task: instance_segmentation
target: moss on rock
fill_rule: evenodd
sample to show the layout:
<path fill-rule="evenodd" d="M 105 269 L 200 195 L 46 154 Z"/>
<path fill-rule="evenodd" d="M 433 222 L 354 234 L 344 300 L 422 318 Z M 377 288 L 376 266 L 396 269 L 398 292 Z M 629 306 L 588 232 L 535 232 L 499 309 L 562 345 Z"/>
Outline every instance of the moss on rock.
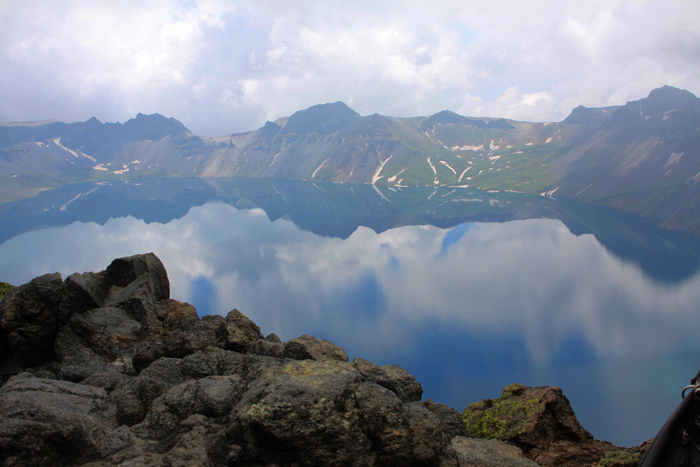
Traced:
<path fill-rule="evenodd" d="M 0 282 L 0 299 L 1 299 L 8 293 L 16 287 L 8 283 L 4 282 Z"/>
<path fill-rule="evenodd" d="M 630 452 L 626 450 L 615 451 L 607 452 L 603 458 L 597 463 L 597 467 L 633 467 L 639 464 L 641 457 L 640 453 Z"/>
<path fill-rule="evenodd" d="M 489 399 L 471 404 L 464 411 L 462 416 L 470 436 L 482 438 L 508 439 L 525 431 L 526 423 L 539 409 L 539 398 L 523 399 L 512 397 L 522 394 L 526 388 L 523 384 L 514 384 L 504 388 L 501 397 L 495 401 Z"/>

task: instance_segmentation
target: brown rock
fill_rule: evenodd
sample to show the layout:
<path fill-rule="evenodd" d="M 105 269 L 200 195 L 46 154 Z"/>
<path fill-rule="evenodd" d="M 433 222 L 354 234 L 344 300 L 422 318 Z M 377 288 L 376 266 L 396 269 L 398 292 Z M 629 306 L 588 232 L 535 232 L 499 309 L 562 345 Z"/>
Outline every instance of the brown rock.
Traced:
<path fill-rule="evenodd" d="M 227 315 L 225 319 L 226 339 L 224 348 L 242 353 L 246 353 L 254 343 L 263 337 L 259 327 L 245 315 L 239 311 L 234 309 Z"/>
<path fill-rule="evenodd" d="M 179 327 L 182 322 L 187 319 L 194 319 L 198 320 L 198 316 L 195 308 L 188 303 L 184 303 L 171 299 L 160 301 L 157 305 L 157 315 L 162 318 L 165 328 L 169 330 L 173 330 Z"/>
<path fill-rule="evenodd" d="M 518 384 L 505 387 L 501 397 L 496 400 L 487 399 L 470 405 L 462 414 L 470 437 L 493 438 L 505 441 L 522 449 L 526 457 L 543 466 L 582 466 L 596 462 L 605 456 L 607 452 L 622 450 L 609 443 L 594 440 L 592 435 L 582 427 L 576 418 L 568 400 L 559 387 L 528 387 Z"/>

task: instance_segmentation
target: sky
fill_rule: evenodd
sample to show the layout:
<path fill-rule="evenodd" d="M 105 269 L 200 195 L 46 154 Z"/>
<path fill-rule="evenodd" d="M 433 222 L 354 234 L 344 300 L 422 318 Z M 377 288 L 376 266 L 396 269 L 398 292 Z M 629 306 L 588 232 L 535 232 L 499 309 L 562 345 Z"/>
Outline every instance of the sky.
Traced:
<path fill-rule="evenodd" d="M 424 116 L 448 109 L 463 115 L 497 117 L 531 121 L 561 121 L 578 105 L 593 107 L 621 105 L 647 96 L 652 89 L 668 84 L 700 94 L 700 3 L 695 0 L 468 0 L 396 1 L 371 0 L 343 1 L 281 0 L 232 1 L 226 0 L 61 0 L 2 0 L 0 8 L 0 123 L 52 119 L 68 122 L 84 121 L 94 116 L 103 122 L 123 122 L 141 113 L 175 117 L 198 136 L 220 136 L 257 129 L 264 124 L 316 104 L 343 101 L 362 115 L 380 114 L 399 117 Z"/>

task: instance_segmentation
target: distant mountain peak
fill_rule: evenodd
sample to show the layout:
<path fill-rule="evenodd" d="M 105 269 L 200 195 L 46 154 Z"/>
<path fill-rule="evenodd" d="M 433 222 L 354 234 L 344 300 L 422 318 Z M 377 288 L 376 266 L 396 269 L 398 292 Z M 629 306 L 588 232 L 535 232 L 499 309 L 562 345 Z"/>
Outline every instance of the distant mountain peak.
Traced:
<path fill-rule="evenodd" d="M 123 125 L 124 130 L 130 139 L 141 140 L 147 139 L 156 141 L 161 139 L 165 136 L 189 131 L 181 122 L 173 118 L 168 118 L 156 113 L 149 115 L 138 113 L 136 117 L 127 121 Z"/>
<path fill-rule="evenodd" d="M 700 101 L 696 96 L 687 90 L 681 89 L 666 85 L 666 86 L 652 90 L 646 100 L 647 107 L 651 106 L 653 108 L 659 111 L 666 111 L 671 109 L 688 105 L 697 105 Z"/>
<path fill-rule="evenodd" d="M 474 126 L 478 128 L 487 128 L 507 130 L 514 128 L 507 120 L 498 118 L 489 118 L 467 117 L 458 114 L 448 110 L 443 110 L 431 116 L 421 124 L 424 129 L 432 129 L 435 125 L 444 124 L 449 124 L 462 125 L 466 124 Z"/>
<path fill-rule="evenodd" d="M 680 98 L 685 99 L 691 99 L 696 100 L 697 98 L 694 94 L 684 89 L 677 88 L 669 85 L 665 85 L 651 91 L 648 97 L 650 99 L 676 99 Z"/>
<path fill-rule="evenodd" d="M 304 110 L 295 112 L 289 119 L 286 124 L 283 131 L 286 133 L 308 133 L 315 132 L 321 134 L 327 134 L 336 131 L 345 126 L 349 123 L 360 117 L 360 114 L 348 107 L 345 103 L 338 101 L 339 102 L 315 105 Z"/>
<path fill-rule="evenodd" d="M 469 119 L 452 111 L 448 110 L 443 110 L 429 117 L 428 121 L 432 123 L 460 124 L 465 122 Z"/>
<path fill-rule="evenodd" d="M 138 122 L 139 124 L 150 123 L 156 123 L 154 122 L 163 123 L 167 123 L 171 125 L 177 126 L 184 127 L 179 121 L 174 118 L 170 117 L 166 117 L 158 113 L 148 114 L 138 113 L 135 118 L 128 120 L 125 125 L 131 122 Z"/>
<path fill-rule="evenodd" d="M 591 108 L 580 105 L 574 108 L 570 114 L 562 123 L 567 124 L 595 124 L 600 123 L 611 115 L 611 111 L 616 107 L 600 108 Z"/>

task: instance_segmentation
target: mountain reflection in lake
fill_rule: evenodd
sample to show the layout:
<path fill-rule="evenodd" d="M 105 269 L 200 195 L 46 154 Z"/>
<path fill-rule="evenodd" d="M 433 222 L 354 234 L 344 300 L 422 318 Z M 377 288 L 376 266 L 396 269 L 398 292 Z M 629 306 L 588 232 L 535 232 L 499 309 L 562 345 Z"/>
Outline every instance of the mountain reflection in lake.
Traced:
<path fill-rule="evenodd" d="M 262 209 L 239 210 L 229 204 L 215 202 L 191 208 L 185 216 L 162 223 L 148 223 L 130 216 L 109 219 L 103 225 L 85 221 L 16 235 L 0 245 L 0 280 L 20 284 L 46 272 L 102 271 L 114 258 L 153 250 L 163 262 L 170 277 L 172 298 L 193 303 L 201 315 L 239 309 L 256 322 L 265 334 L 273 332 L 285 340 L 305 334 L 328 339 L 346 349 L 351 358 L 361 357 L 379 364 L 398 364 L 409 370 L 423 385 L 425 397 L 461 410 L 473 401 L 498 397 L 503 386 L 513 383 L 560 386 L 571 401 L 579 420 L 596 437 L 621 445 L 636 445 L 653 436 L 680 399 L 680 390 L 700 367 L 700 344 L 695 336 L 700 326 L 700 276 L 694 274 L 673 283 L 654 280 L 636 263 L 625 261 L 607 251 L 592 234 L 575 235 L 559 220 L 532 219 L 501 223 L 463 223 L 447 229 L 430 226 L 402 226 L 378 233 L 361 226 L 345 239 L 317 236 L 282 218 L 272 222 Z"/>

